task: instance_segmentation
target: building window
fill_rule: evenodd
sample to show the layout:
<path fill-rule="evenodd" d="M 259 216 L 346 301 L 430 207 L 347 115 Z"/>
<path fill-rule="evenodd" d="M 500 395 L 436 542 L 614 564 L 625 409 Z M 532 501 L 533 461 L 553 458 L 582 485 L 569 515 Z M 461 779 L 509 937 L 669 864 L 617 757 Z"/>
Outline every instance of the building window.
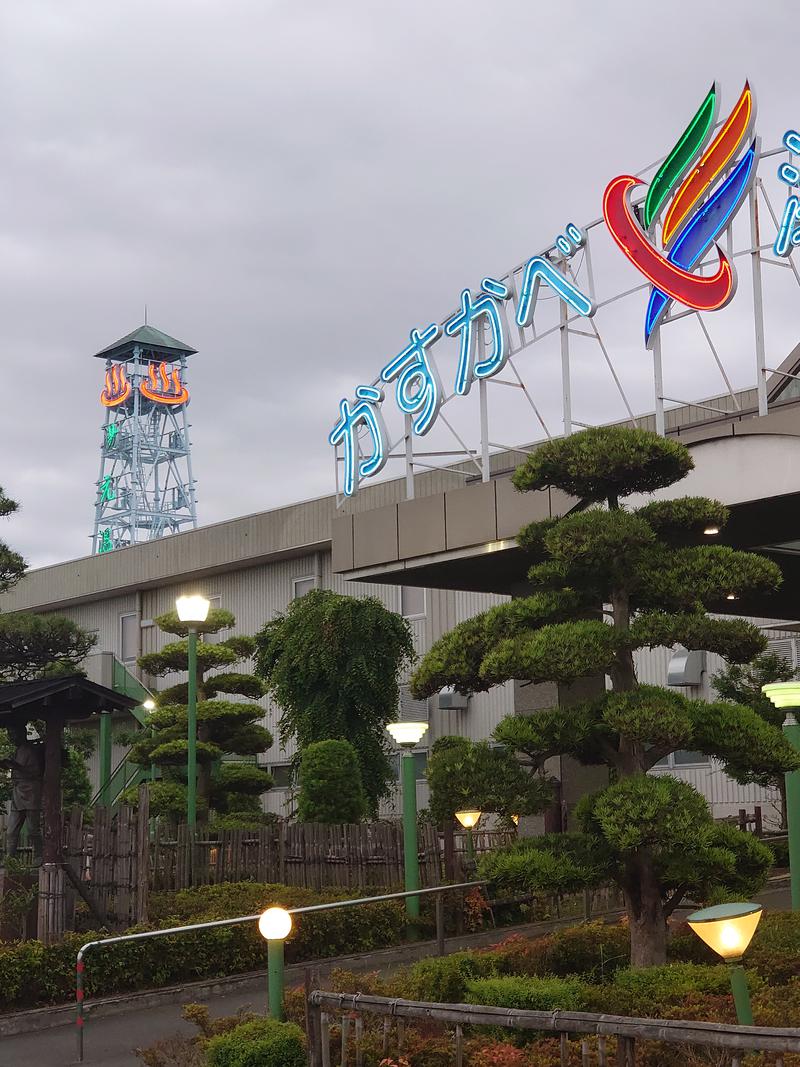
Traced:
<path fill-rule="evenodd" d="M 293 579 L 293 586 L 292 599 L 299 599 L 318 586 L 318 580 L 317 576 L 305 576 Z"/>
<path fill-rule="evenodd" d="M 655 764 L 656 767 L 677 768 L 675 767 L 705 766 L 709 766 L 709 758 L 701 752 L 686 750 L 680 750 L 664 757 Z"/>
<path fill-rule="evenodd" d="M 292 782 L 292 768 L 291 764 L 272 764 L 269 769 L 274 781 L 274 788 L 279 789 L 290 789 Z"/>
<path fill-rule="evenodd" d="M 675 766 L 690 766 L 707 765 L 709 761 L 707 756 L 701 752 L 684 750 L 678 750 L 671 755 Z"/>
<path fill-rule="evenodd" d="M 426 776 L 428 757 L 428 750 L 423 751 L 416 751 L 412 753 L 414 761 L 415 775 L 417 781 L 422 781 L 426 780 Z M 401 755 L 397 754 L 394 760 L 394 777 L 399 783 L 401 775 Z"/>
<path fill-rule="evenodd" d="M 126 664 L 135 663 L 139 653 L 139 616 L 135 613 L 120 615 L 120 634 L 119 645 L 121 661 Z"/>
<path fill-rule="evenodd" d="M 421 618 L 425 616 L 426 612 L 426 593 L 424 588 L 408 586 L 403 586 L 401 589 L 401 612 L 404 618 Z"/>

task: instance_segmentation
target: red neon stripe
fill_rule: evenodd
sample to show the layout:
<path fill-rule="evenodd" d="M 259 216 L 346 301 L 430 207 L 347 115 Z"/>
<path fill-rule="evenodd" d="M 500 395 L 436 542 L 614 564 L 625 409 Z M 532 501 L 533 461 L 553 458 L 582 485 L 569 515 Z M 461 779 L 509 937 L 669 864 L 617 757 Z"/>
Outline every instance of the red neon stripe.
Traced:
<path fill-rule="evenodd" d="M 669 262 L 652 246 L 634 217 L 629 205 L 629 193 L 641 182 L 631 175 L 623 175 L 611 180 L 605 191 L 603 201 L 603 215 L 613 238 L 627 258 L 653 285 L 684 305 L 696 310 L 717 310 L 729 300 L 733 287 L 733 274 L 729 261 L 718 248 L 719 268 L 713 276 L 698 276 L 684 270 Z"/>
<path fill-rule="evenodd" d="M 667 245 L 691 210 L 720 172 L 724 168 L 741 145 L 749 127 L 753 109 L 752 93 L 747 81 L 740 97 L 725 123 L 710 144 L 695 167 L 689 172 L 676 193 L 664 218 L 662 237 L 663 243 Z"/>

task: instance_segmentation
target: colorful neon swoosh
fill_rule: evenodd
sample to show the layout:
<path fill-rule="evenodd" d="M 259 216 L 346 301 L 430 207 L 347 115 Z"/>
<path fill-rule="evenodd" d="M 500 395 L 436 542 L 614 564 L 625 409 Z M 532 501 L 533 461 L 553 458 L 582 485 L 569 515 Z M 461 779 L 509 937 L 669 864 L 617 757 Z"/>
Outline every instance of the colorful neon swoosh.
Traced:
<path fill-rule="evenodd" d="M 690 211 L 733 157 L 747 134 L 753 115 L 753 98 L 749 83 L 746 82 L 740 98 L 726 121 L 697 164 L 684 179 L 673 200 L 664 218 L 662 233 L 662 243 L 667 247 Z"/>
<path fill-rule="evenodd" d="M 719 189 L 681 231 L 668 256 L 668 261 L 685 270 L 690 270 L 699 260 L 715 239 L 725 228 L 747 193 L 753 172 L 756 156 L 756 146 L 755 141 Z M 667 307 L 670 295 L 658 286 L 651 293 L 645 319 L 645 336 L 647 342 Z M 733 293 L 732 286 L 729 298 Z"/>
<path fill-rule="evenodd" d="M 606 188 L 603 200 L 603 216 L 614 240 L 631 263 L 659 290 L 688 307 L 697 310 L 711 311 L 721 307 L 729 300 L 733 290 L 734 278 L 732 267 L 722 251 L 718 249 L 719 263 L 716 273 L 710 276 L 697 276 L 680 267 L 659 253 L 650 243 L 646 234 L 637 221 L 630 206 L 630 195 L 634 188 L 643 183 L 631 175 L 622 175 L 612 180 Z"/>

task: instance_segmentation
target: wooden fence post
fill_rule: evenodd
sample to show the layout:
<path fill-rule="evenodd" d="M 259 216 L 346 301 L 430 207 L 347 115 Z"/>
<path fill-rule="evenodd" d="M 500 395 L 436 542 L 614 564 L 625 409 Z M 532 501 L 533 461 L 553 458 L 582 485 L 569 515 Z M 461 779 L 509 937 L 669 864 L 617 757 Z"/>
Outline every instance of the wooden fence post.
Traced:
<path fill-rule="evenodd" d="M 140 784 L 138 792 L 138 803 L 136 821 L 136 860 L 135 865 L 136 883 L 135 906 L 135 923 L 146 923 L 148 919 L 150 872 L 149 808 L 149 790 L 147 784 Z"/>

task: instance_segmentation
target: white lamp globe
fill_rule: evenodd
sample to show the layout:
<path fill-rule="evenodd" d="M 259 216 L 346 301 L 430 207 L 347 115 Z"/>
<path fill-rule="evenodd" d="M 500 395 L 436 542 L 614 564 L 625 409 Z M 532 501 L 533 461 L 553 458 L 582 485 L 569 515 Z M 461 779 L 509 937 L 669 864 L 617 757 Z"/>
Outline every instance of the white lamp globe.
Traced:
<path fill-rule="evenodd" d="M 387 724 L 386 728 L 394 740 L 396 744 L 403 746 L 412 746 L 418 744 L 422 737 L 428 729 L 428 724 L 425 722 L 403 721 Z"/>
<path fill-rule="evenodd" d="M 210 606 L 209 600 L 200 594 L 179 596 L 176 600 L 176 610 L 180 621 L 190 623 L 199 623 L 204 622 L 207 618 Z"/>
<path fill-rule="evenodd" d="M 284 940 L 290 932 L 292 927 L 292 918 L 288 911 L 280 907 L 271 907 L 264 911 L 259 918 L 258 923 L 259 932 L 266 940 Z"/>

